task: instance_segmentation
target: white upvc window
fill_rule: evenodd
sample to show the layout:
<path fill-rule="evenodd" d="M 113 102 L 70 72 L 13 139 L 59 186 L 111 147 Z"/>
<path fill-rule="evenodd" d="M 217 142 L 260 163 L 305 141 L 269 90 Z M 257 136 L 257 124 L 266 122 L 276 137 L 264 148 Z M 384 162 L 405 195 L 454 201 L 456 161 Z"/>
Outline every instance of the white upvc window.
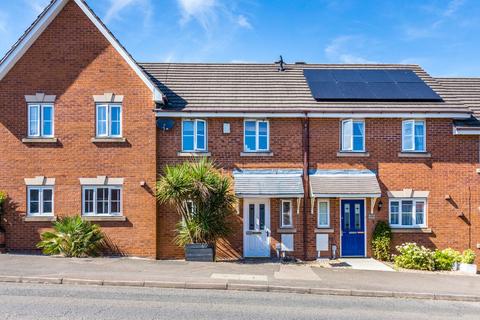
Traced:
<path fill-rule="evenodd" d="M 82 214 L 85 216 L 122 216 L 122 187 L 118 186 L 83 186 L 82 191 Z"/>
<path fill-rule="evenodd" d="M 319 199 L 317 203 L 317 226 L 320 228 L 326 228 L 330 227 L 330 209 L 329 200 L 321 199 Z"/>
<path fill-rule="evenodd" d="M 403 120 L 402 125 L 402 151 L 413 152 L 426 152 L 426 127 L 425 120 Z"/>
<path fill-rule="evenodd" d="M 27 189 L 27 216 L 54 216 L 54 196 L 53 187 L 48 187 L 29 186 Z"/>
<path fill-rule="evenodd" d="M 96 104 L 96 137 L 122 137 L 122 104 Z"/>
<path fill-rule="evenodd" d="M 358 120 L 348 119 L 342 121 L 341 140 L 341 150 L 349 152 L 365 152 L 365 124 L 364 120 Z"/>
<path fill-rule="evenodd" d="M 48 138 L 54 136 L 54 104 L 35 104 L 31 103 L 33 104 L 28 104 L 28 137 L 39 138 L 44 137 Z"/>
<path fill-rule="evenodd" d="M 207 150 L 207 123 L 205 120 L 197 119 L 187 119 L 182 121 L 182 151 L 192 152 L 205 151 Z"/>
<path fill-rule="evenodd" d="M 389 210 L 389 222 L 392 227 L 403 228 L 419 228 L 426 227 L 426 199 L 404 198 L 406 199 L 390 199 Z"/>
<path fill-rule="evenodd" d="M 290 200 L 282 200 L 281 203 L 281 222 L 280 227 L 284 228 L 289 227 L 293 227 L 292 201 Z"/>
<path fill-rule="evenodd" d="M 266 120 L 244 120 L 244 152 L 264 152 L 269 151 L 269 122 Z"/>

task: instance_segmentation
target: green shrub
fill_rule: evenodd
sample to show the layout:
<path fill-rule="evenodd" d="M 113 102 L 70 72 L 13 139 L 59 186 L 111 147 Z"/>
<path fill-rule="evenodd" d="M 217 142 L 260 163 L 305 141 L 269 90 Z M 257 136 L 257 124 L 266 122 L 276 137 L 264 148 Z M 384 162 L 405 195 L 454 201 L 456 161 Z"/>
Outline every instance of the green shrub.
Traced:
<path fill-rule="evenodd" d="M 8 196 L 6 192 L 2 191 L 0 191 L 0 206 L 4 204 L 7 199 Z"/>
<path fill-rule="evenodd" d="M 421 247 L 414 243 L 403 243 L 405 244 L 396 247 L 399 253 L 400 254 L 394 257 L 395 266 L 408 269 L 427 270 L 434 270 L 435 267 L 434 254 L 432 251 L 422 246 Z"/>
<path fill-rule="evenodd" d="M 473 250 L 469 249 L 468 249 L 464 251 L 463 252 L 461 259 L 461 262 L 467 264 L 473 264 L 475 260 L 476 256 L 476 255 Z"/>
<path fill-rule="evenodd" d="M 385 221 L 379 221 L 376 225 L 373 233 L 372 244 L 373 257 L 379 260 L 386 261 L 390 260 L 390 251 L 392 235 L 390 227 Z"/>
<path fill-rule="evenodd" d="M 447 248 L 443 250 L 436 250 L 434 254 L 435 265 L 435 269 L 438 270 L 452 270 L 453 264 L 456 262 L 460 262 L 461 258 L 461 254 L 457 251 L 450 248 Z"/>
<path fill-rule="evenodd" d="M 104 236 L 98 225 L 85 221 L 84 222 L 80 216 L 62 218 L 53 224 L 54 231 L 50 232 L 45 232 L 41 234 L 42 241 L 37 244 L 37 247 L 42 249 L 43 253 L 49 255 L 62 255 L 66 257 L 79 257 L 94 256 L 98 255 L 101 249 L 104 245 Z"/>

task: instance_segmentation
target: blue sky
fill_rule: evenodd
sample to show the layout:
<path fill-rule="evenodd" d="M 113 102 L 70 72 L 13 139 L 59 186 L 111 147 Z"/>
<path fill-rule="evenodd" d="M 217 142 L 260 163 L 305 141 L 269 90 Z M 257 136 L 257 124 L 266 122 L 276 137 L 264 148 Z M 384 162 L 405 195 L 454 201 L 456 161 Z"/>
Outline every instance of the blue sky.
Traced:
<path fill-rule="evenodd" d="M 281 53 L 287 62 L 302 61 L 313 63 L 415 63 L 421 65 L 434 76 L 480 76 L 480 0 L 371 0 L 138 0 L 86 0 L 137 60 L 143 62 L 273 62 Z M 50 0 L 0 0 L 0 51 L 3 55 Z"/>

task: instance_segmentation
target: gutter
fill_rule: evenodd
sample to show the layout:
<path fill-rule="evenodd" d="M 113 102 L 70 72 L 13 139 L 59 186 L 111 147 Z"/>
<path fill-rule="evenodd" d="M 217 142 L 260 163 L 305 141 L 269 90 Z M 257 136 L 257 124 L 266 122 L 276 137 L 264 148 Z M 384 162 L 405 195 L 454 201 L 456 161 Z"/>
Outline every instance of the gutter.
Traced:
<path fill-rule="evenodd" d="M 309 130 L 310 132 L 308 113 L 305 113 L 303 121 L 303 144 L 302 142 L 303 150 L 303 178 L 304 190 L 309 190 L 309 155 L 310 151 L 309 144 Z M 308 233 L 307 226 L 308 228 L 307 217 L 307 206 L 308 202 L 307 195 L 303 199 L 303 248 L 304 260 L 307 260 L 308 256 L 307 249 L 308 238 L 307 237 Z M 304 191 L 306 194 L 308 193 Z"/>

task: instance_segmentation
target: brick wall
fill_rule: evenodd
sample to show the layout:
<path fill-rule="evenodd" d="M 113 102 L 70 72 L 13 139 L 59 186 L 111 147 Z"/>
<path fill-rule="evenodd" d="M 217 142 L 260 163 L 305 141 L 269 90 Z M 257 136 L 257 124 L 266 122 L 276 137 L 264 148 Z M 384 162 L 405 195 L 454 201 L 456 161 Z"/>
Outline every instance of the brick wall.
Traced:
<path fill-rule="evenodd" d="M 38 176 L 56 178 L 55 193 L 55 212 L 57 216 L 75 215 L 81 213 L 81 194 L 80 177 L 95 177 L 100 175 L 125 178 L 123 193 L 124 213 L 128 220 L 124 222 L 104 222 L 99 224 L 120 252 L 133 255 L 155 257 L 156 251 L 155 199 L 145 188 L 140 187 L 140 181 L 146 181 L 148 186 L 153 188 L 156 176 L 156 148 L 152 93 L 84 14 L 74 1 L 70 1 L 63 10 L 2 81 L 0 86 L 0 190 L 7 191 L 11 199 L 7 212 L 2 218 L 2 224 L 6 229 L 6 245 L 9 250 L 33 250 L 39 239 L 39 234 L 50 227 L 50 222 L 25 222 L 23 218 L 26 214 L 26 187 L 23 179 Z M 95 144 L 90 141 L 95 134 L 95 105 L 93 99 L 93 94 L 102 95 L 105 91 L 125 96 L 123 107 L 123 132 L 128 142 L 117 144 Z M 55 105 L 55 134 L 59 142 L 55 144 L 23 144 L 22 140 L 27 134 L 27 108 L 24 95 L 33 95 L 37 92 L 58 96 Z"/>
<path fill-rule="evenodd" d="M 430 191 L 427 212 L 428 226 L 432 233 L 394 233 L 394 245 L 407 241 L 414 241 L 433 248 L 452 247 L 461 251 L 469 246 L 475 248 L 480 238 L 479 233 L 480 207 L 478 185 L 480 178 L 475 171 L 478 165 L 478 139 L 474 137 L 452 135 L 452 121 L 447 119 L 427 120 L 427 151 L 432 154 L 430 158 L 398 157 L 401 150 L 401 119 L 366 119 L 366 147 L 369 157 L 337 157 L 340 146 L 340 119 L 310 119 L 310 143 L 309 168 L 314 169 L 368 169 L 376 171 L 382 191 L 383 208 L 379 211 L 377 206 L 373 207 L 374 218 L 369 217 L 371 210 L 370 198 L 366 202 L 367 254 L 371 255 L 370 240 L 377 220 L 388 220 L 388 199 L 386 195 L 387 190 L 402 190 L 407 188 Z M 270 119 L 271 132 L 270 145 L 273 152 L 273 157 L 240 157 L 243 146 L 243 119 L 232 119 L 208 119 L 208 148 L 217 164 L 228 172 L 236 168 L 302 168 L 302 119 Z M 175 127 L 169 132 L 157 131 L 158 149 L 158 169 L 160 173 L 165 164 L 184 161 L 189 158 L 178 157 L 177 153 L 181 148 L 181 119 L 175 119 Z M 173 234 L 173 226 L 177 219 L 174 212 L 158 209 L 160 235 L 169 230 L 170 234 L 158 238 L 158 257 L 169 257 L 175 249 L 170 240 Z M 310 213 L 310 200 L 308 199 L 306 208 L 307 216 L 307 258 L 312 259 L 317 256 L 315 231 L 317 223 L 317 210 L 315 202 L 314 214 Z M 330 243 L 340 244 L 339 199 L 330 199 L 330 222 L 334 232 L 329 234 Z M 303 209 L 299 215 L 294 215 L 296 232 L 295 237 L 295 256 L 303 258 Z M 242 209 L 238 217 L 238 232 L 229 242 L 230 250 L 223 249 L 222 251 L 236 253 L 230 256 L 239 256 L 242 252 Z M 272 250 L 281 237 L 277 232 L 279 221 L 279 199 L 271 199 L 272 233 Z M 222 134 L 223 122 L 231 123 L 231 134 Z M 453 198 L 451 202 L 444 200 L 447 193 Z M 463 212 L 466 217 L 457 217 L 458 212 Z M 330 252 L 322 252 L 322 256 L 331 256 Z M 177 249 L 178 257 L 183 254 Z"/>

